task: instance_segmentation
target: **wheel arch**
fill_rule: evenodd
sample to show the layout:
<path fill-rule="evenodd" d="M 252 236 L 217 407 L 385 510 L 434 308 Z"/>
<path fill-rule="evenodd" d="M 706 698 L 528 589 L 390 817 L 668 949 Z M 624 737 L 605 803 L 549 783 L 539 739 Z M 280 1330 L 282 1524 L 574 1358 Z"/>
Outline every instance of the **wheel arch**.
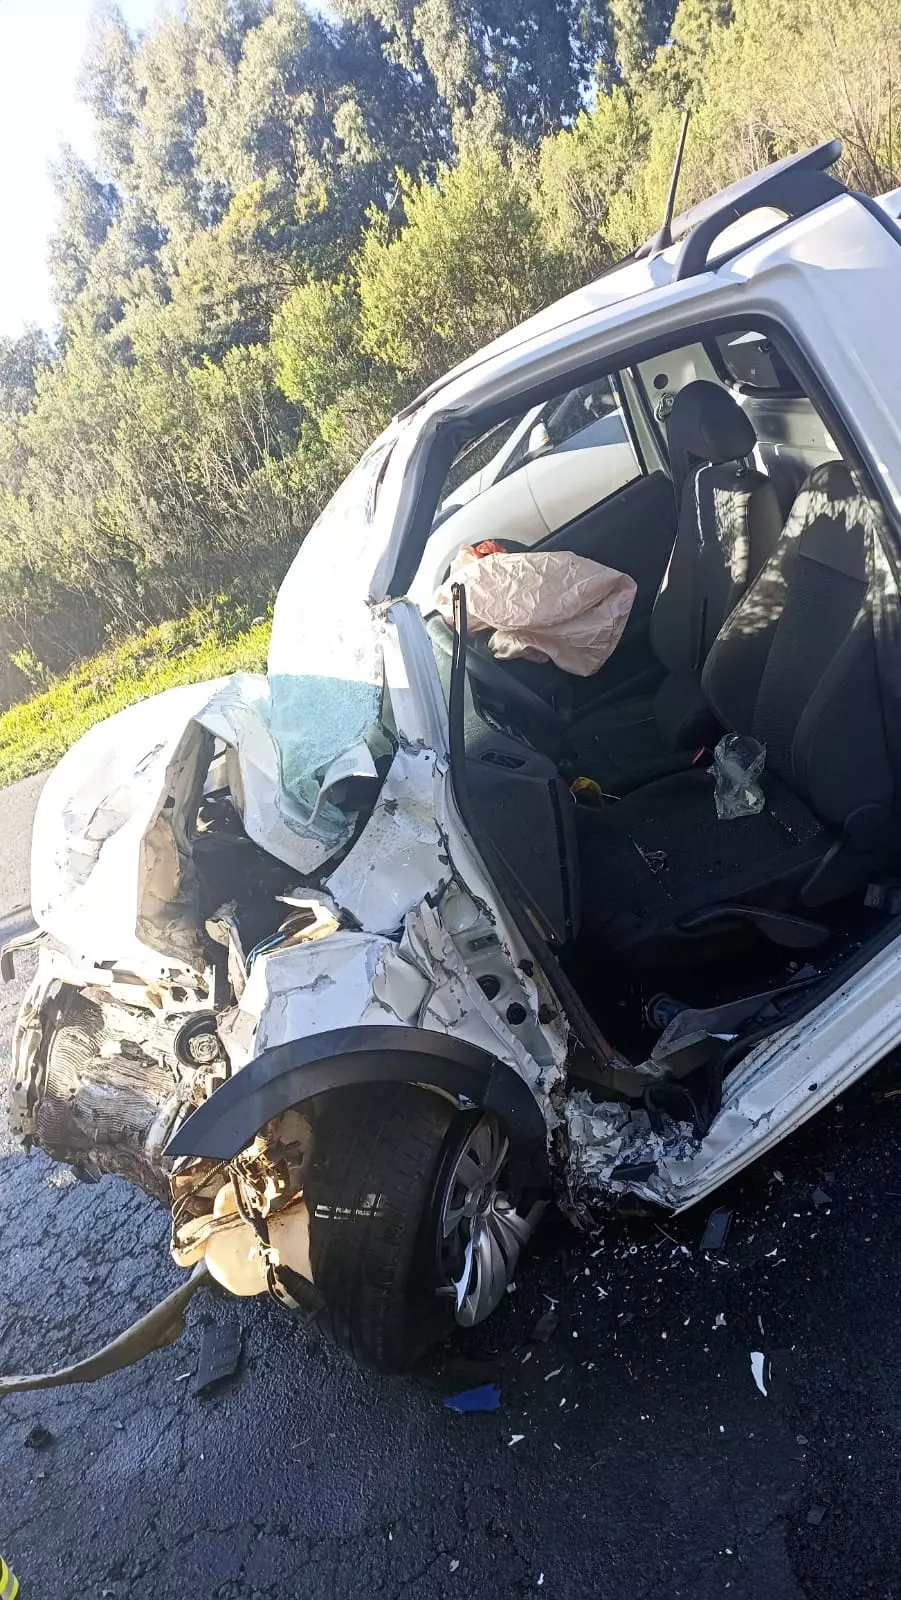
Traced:
<path fill-rule="evenodd" d="M 246 1147 L 269 1120 L 310 1099 L 336 1089 L 372 1082 L 418 1083 L 448 1090 L 495 1114 L 503 1121 L 509 1136 L 515 1177 L 522 1185 L 549 1188 L 550 1178 L 547 1149 L 547 1127 L 539 1104 L 527 1083 L 513 1068 L 471 1043 L 434 1031 L 380 1024 L 355 1026 L 316 1034 L 267 1048 L 223 1084 L 179 1126 L 164 1150 L 167 1157 L 193 1156 L 228 1161 Z"/>

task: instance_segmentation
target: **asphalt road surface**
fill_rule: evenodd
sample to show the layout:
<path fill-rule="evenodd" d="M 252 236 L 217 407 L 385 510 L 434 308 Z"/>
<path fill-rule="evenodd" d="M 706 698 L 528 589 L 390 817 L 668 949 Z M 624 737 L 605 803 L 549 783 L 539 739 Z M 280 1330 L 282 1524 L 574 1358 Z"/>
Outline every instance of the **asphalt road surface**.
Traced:
<path fill-rule="evenodd" d="M 458 1340 L 412 1380 L 366 1376 L 269 1303 L 242 1302 L 243 1359 L 235 1379 L 206 1401 L 193 1393 L 203 1321 L 233 1314 L 224 1300 L 195 1301 L 181 1342 L 98 1385 L 11 1397 L 0 1403 L 0 1548 L 21 1580 L 23 1600 L 91 1600 L 124 1596 L 201 1600 L 408 1600 L 536 1595 L 611 1600 L 853 1600 L 901 1597 L 901 1093 L 901 1070 L 891 1061 L 721 1197 L 736 1213 L 725 1249 L 712 1259 L 697 1250 L 706 1211 L 674 1219 L 609 1222 L 594 1239 L 579 1238 L 561 1219 L 546 1223 L 502 1311 L 475 1337 Z M 0 1371 L 43 1370 L 91 1351 L 182 1279 L 167 1258 L 165 1217 L 156 1206 L 115 1179 L 85 1186 L 38 1154 L 26 1159 L 0 1132 Z M 27 849 L 38 779 L 0 793 L 0 938 L 27 924 Z M 489 1379 L 502 1386 L 501 1409 L 489 1415 L 453 1415 L 441 1397 Z M 529 1330 L 554 1301 L 559 1323 L 548 1343 L 530 1343 Z M 4 1055 L 21 983 L 0 997 Z M 751 1351 L 765 1356 L 766 1397 L 752 1379 Z M 36 1426 L 53 1436 L 41 1450 L 26 1441 Z"/>

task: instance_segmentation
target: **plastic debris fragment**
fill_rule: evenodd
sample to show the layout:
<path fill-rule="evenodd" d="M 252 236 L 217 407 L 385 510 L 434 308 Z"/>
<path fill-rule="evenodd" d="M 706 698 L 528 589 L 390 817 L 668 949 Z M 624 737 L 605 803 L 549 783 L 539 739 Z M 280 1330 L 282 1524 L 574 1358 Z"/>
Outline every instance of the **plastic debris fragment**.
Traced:
<path fill-rule="evenodd" d="M 500 1403 L 501 1390 L 497 1385 L 488 1383 L 444 1398 L 443 1403 L 445 1407 L 459 1413 L 486 1412 L 497 1410 Z"/>
<path fill-rule="evenodd" d="M 764 1353 L 759 1351 L 751 1351 L 750 1356 L 752 1375 L 757 1386 L 761 1393 L 766 1397 L 768 1393 L 764 1379 L 765 1357 Z"/>
<path fill-rule="evenodd" d="M 49 1448 L 55 1441 L 55 1436 L 48 1430 L 40 1425 L 34 1425 L 24 1440 L 25 1445 L 32 1449 L 41 1450 Z"/>
<path fill-rule="evenodd" d="M 732 820 L 757 814 L 764 809 L 765 797 L 759 780 L 765 764 L 766 748 L 762 742 L 748 735 L 726 734 L 714 749 L 714 769 L 716 814 L 719 820 Z"/>
<path fill-rule="evenodd" d="M 731 1226 L 733 1214 L 731 1210 L 723 1208 L 716 1208 L 708 1218 L 700 1242 L 700 1250 L 705 1251 L 718 1251 L 724 1247 L 729 1230 Z"/>
<path fill-rule="evenodd" d="M 529 1336 L 531 1341 L 544 1343 L 548 1341 L 556 1330 L 559 1320 L 553 1309 L 549 1308 L 536 1321 Z"/>
<path fill-rule="evenodd" d="M 221 1322 L 207 1325 L 203 1335 L 194 1391 L 195 1395 L 205 1395 L 235 1375 L 241 1358 L 243 1337 L 240 1323 L 236 1315 L 229 1315 Z"/>

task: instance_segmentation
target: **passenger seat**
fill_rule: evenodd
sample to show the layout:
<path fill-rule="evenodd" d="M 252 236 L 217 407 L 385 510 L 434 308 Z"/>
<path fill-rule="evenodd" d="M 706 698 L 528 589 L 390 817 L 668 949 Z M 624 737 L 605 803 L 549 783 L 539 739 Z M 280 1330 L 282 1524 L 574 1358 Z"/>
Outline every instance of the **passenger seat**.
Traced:
<path fill-rule="evenodd" d="M 900 741 L 886 735 L 894 711 L 884 703 L 883 653 L 901 637 L 901 607 L 896 587 L 877 586 L 873 575 L 886 533 L 878 505 L 859 490 L 843 462 L 815 468 L 797 498 L 778 549 L 729 618 L 709 655 L 702 680 L 705 696 L 720 725 L 766 743 L 763 812 L 723 823 L 716 818 L 712 773 L 696 769 L 654 782 L 595 812 L 579 808 L 583 925 L 609 948 L 662 961 L 730 932 L 756 931 L 785 944 L 807 932 L 778 914 L 817 908 L 861 889 L 899 854 Z"/>
<path fill-rule="evenodd" d="M 678 393 L 666 426 L 675 495 L 679 509 L 677 533 L 670 560 L 653 608 L 650 631 L 651 648 L 665 675 L 655 695 L 613 699 L 571 723 L 567 740 L 576 751 L 578 772 L 595 779 L 607 792 L 621 794 L 670 771 L 687 767 L 694 751 L 717 738 L 717 723 L 701 691 L 700 672 L 720 627 L 772 553 L 782 531 L 783 517 L 773 483 L 746 463 L 757 445 L 753 425 L 729 393 L 715 383 L 697 380 Z"/>

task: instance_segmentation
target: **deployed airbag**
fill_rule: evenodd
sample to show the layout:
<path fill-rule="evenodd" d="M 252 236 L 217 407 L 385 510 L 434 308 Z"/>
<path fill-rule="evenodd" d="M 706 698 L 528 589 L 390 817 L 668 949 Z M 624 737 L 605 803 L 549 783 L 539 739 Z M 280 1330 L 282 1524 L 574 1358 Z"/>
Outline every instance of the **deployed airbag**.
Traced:
<path fill-rule="evenodd" d="M 551 661 L 564 671 L 583 678 L 595 674 L 613 652 L 622 636 L 636 593 L 636 582 L 628 575 L 567 551 L 521 551 L 490 554 L 481 558 L 471 546 L 464 546 L 457 554 L 447 580 L 435 595 L 435 606 L 448 625 L 453 625 L 452 586 L 461 582 L 465 585 L 470 632 L 491 630 L 488 647 L 497 658 Z"/>

